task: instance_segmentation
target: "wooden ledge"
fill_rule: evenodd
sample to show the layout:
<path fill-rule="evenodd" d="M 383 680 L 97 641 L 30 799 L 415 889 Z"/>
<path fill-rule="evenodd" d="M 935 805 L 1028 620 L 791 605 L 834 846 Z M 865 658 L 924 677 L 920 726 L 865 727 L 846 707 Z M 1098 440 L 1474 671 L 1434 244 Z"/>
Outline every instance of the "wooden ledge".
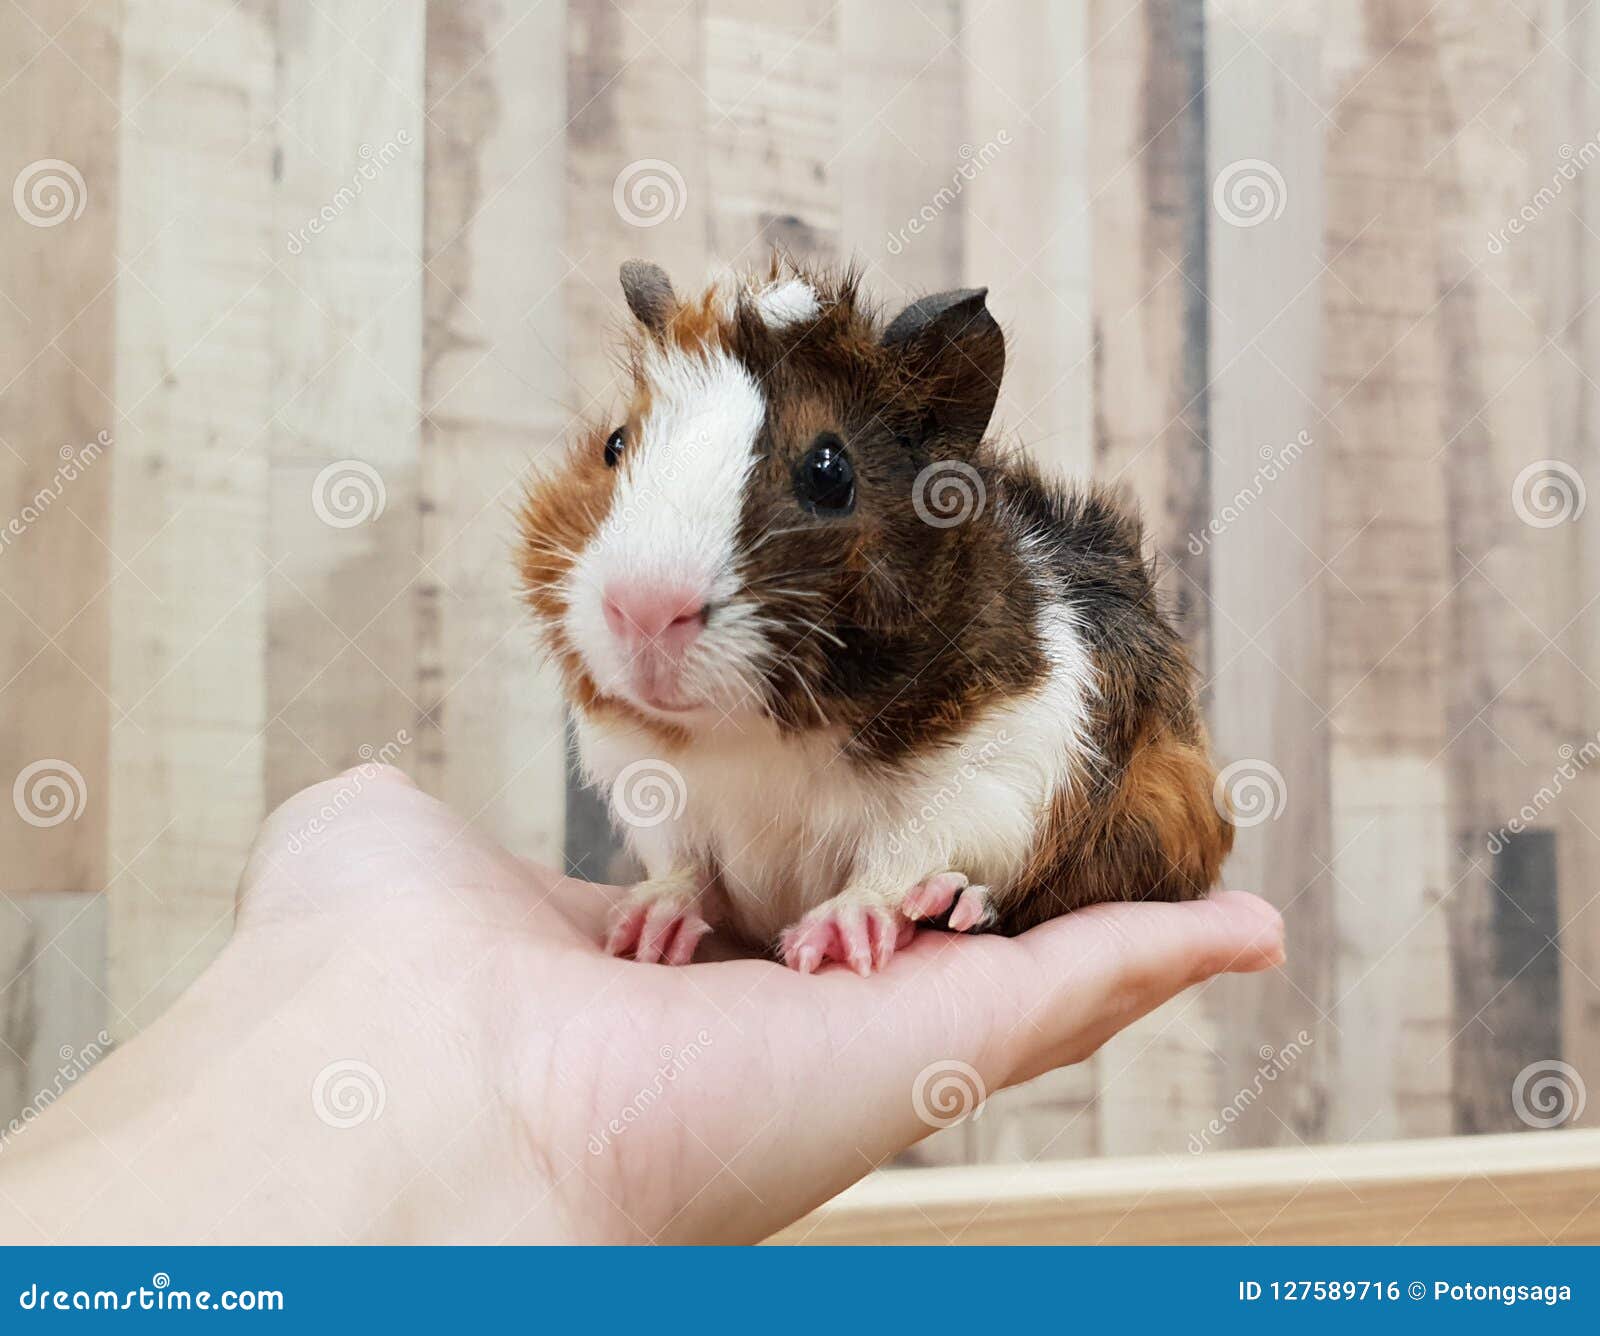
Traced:
<path fill-rule="evenodd" d="M 1565 1131 L 1173 1156 L 887 1171 L 871 1176 L 769 1241 L 781 1244 L 1317 1244 L 1600 1244 L 1600 1131 Z"/>

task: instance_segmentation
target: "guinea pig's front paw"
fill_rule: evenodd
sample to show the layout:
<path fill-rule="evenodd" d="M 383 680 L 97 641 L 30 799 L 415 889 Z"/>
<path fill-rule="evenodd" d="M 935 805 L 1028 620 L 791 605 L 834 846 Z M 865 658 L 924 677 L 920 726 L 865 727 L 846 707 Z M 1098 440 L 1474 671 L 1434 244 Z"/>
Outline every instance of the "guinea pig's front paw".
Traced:
<path fill-rule="evenodd" d="M 863 977 L 885 966 L 896 950 L 910 942 L 916 926 L 898 911 L 885 906 L 861 903 L 841 895 L 819 906 L 782 934 L 779 947 L 785 964 L 808 975 L 830 961 L 846 964 Z"/>
<path fill-rule="evenodd" d="M 992 918 L 988 887 L 970 884 L 966 875 L 951 871 L 936 874 L 927 878 L 908 893 L 903 907 L 906 917 L 912 920 L 932 919 L 949 912 L 947 926 L 954 931 L 967 931 L 985 924 Z"/>
<path fill-rule="evenodd" d="M 711 931 L 711 925 L 701 915 L 699 894 L 676 879 L 641 882 L 625 902 L 613 912 L 605 945 L 607 953 L 616 956 L 632 955 L 636 962 L 681 965 L 689 964 L 701 939 Z"/>

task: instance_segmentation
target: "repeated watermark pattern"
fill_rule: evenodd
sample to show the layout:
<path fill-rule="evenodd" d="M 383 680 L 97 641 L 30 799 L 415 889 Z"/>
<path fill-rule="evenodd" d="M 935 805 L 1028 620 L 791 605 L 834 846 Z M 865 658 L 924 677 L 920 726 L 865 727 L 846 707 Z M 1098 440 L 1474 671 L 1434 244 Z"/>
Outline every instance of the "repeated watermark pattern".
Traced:
<path fill-rule="evenodd" d="M 1288 466 L 1298 460 L 1314 442 L 1308 431 L 1302 430 L 1293 440 L 1280 447 L 1264 445 L 1259 449 L 1262 462 L 1246 486 L 1240 488 L 1229 501 L 1223 504 L 1199 533 L 1189 532 L 1187 543 L 1188 552 L 1199 557 L 1213 539 L 1222 535 L 1262 496 L 1269 485 L 1282 477 Z"/>
<path fill-rule="evenodd" d="M 664 1046 L 658 1051 L 661 1062 L 650 1082 L 640 1088 L 619 1112 L 588 1138 L 586 1146 L 590 1155 L 599 1156 L 611 1145 L 613 1138 L 620 1136 L 647 1114 L 663 1096 L 668 1088 L 698 1060 L 713 1043 L 711 1034 L 702 1027 L 691 1041 L 679 1047 Z"/>
<path fill-rule="evenodd" d="M 1251 228 L 1276 220 L 1282 216 L 1287 203 L 1287 187 L 1283 176 L 1271 162 L 1255 158 L 1246 158 L 1229 163 L 1214 178 L 1212 190 L 1213 207 L 1224 221 L 1236 227 Z"/>
<path fill-rule="evenodd" d="M 63 160 L 50 158 L 34 161 L 22 168 L 14 179 L 12 195 L 13 205 L 19 217 L 31 226 L 49 228 L 78 219 L 84 213 L 88 200 L 88 190 L 83 176 L 74 165 Z"/>
<path fill-rule="evenodd" d="M 43 758 L 28 764 L 16 776 L 13 786 L 14 808 L 23 821 L 35 827 L 48 828 L 79 819 L 88 804 L 88 787 L 83 775 L 71 762 L 58 758 Z"/>
<path fill-rule="evenodd" d="M 1556 749 L 1560 762 L 1547 783 L 1541 786 L 1502 827 L 1488 836 L 1487 847 L 1490 854 L 1500 854 L 1512 837 L 1528 829 L 1558 800 L 1568 785 L 1600 757 L 1600 732 L 1595 737 L 1579 745 L 1564 742 Z"/>
<path fill-rule="evenodd" d="M 890 854 L 899 854 L 907 844 L 931 829 L 948 808 L 962 797 L 968 784 L 977 779 L 981 772 L 1012 744 L 1011 734 L 1003 728 L 977 748 L 965 743 L 958 750 L 960 761 L 948 778 L 905 822 L 891 833 L 886 846 Z"/>
<path fill-rule="evenodd" d="M 613 184 L 613 205 L 620 219 L 635 227 L 650 228 L 681 217 L 686 207 L 688 194 L 685 179 L 671 162 L 652 158 L 632 161 L 617 174 Z"/>
<path fill-rule="evenodd" d="M 936 528 L 953 528 L 981 516 L 986 504 L 986 490 L 982 477 L 974 467 L 959 459 L 933 462 L 919 471 L 913 483 L 912 502 L 914 512 L 922 522 Z"/>
<path fill-rule="evenodd" d="M 408 730 L 401 727 L 392 739 L 377 748 L 365 742 L 357 750 L 362 762 L 340 777 L 332 791 L 315 813 L 289 836 L 285 844 L 286 851 L 296 856 L 303 853 L 360 797 L 367 783 L 375 778 L 380 767 L 395 765 L 413 740 Z"/>
<path fill-rule="evenodd" d="M 1278 818 L 1286 808 L 1288 795 L 1286 782 L 1281 772 L 1269 762 L 1258 758 L 1243 758 L 1228 765 L 1218 773 L 1213 786 L 1213 802 L 1218 814 L 1237 827 L 1250 827 Z"/>
<path fill-rule="evenodd" d="M 86 470 L 96 462 L 113 442 L 110 433 L 102 430 L 95 439 L 81 446 L 62 445 L 58 452 L 60 462 L 47 484 L 36 491 L 0 530 L 0 556 L 37 523 L 64 494 L 68 486 L 82 476 Z"/>
<path fill-rule="evenodd" d="M 897 231 L 887 234 L 885 248 L 891 256 L 899 256 L 909 244 L 944 213 L 961 195 L 965 187 L 998 157 L 1002 149 L 1011 145 L 1012 139 L 1008 130 L 1002 129 L 977 149 L 969 143 L 963 143 L 958 150 L 960 163 L 948 183 L 944 184 Z"/>
<path fill-rule="evenodd" d="M 300 255 L 311 241 L 325 232 L 382 172 L 400 156 L 402 150 L 411 146 L 415 140 L 408 130 L 403 129 L 376 150 L 364 142 L 358 148 L 359 164 L 347 184 L 340 187 L 329 200 L 298 229 L 289 233 L 285 245 L 287 252 L 294 257 Z"/>
<path fill-rule="evenodd" d="M 657 758 L 642 758 L 622 767 L 611 787 L 612 804 L 617 817 L 627 825 L 641 829 L 651 828 L 682 816 L 688 797 L 687 785 L 680 771 L 670 763 Z"/>
<path fill-rule="evenodd" d="M 1199 1154 L 1208 1148 L 1214 1139 L 1222 1137 L 1261 1097 L 1264 1091 L 1293 1066 L 1306 1051 L 1314 1046 L 1314 1037 L 1303 1028 L 1287 1043 L 1279 1047 L 1263 1044 L 1258 1051 L 1260 1062 L 1252 1080 L 1241 1088 L 1201 1130 L 1190 1135 L 1187 1145 L 1190 1154 Z"/>
<path fill-rule="evenodd" d="M 1519 1072 L 1513 1082 L 1511 1100 L 1516 1116 L 1529 1127 L 1543 1130 L 1558 1127 L 1577 1120 L 1585 1111 L 1587 1096 L 1586 1087 L 1581 1075 L 1574 1067 L 1563 1061 L 1551 1059 L 1531 1063 Z"/>
<path fill-rule="evenodd" d="M 387 503 L 386 488 L 377 470 L 363 461 L 345 458 L 325 466 L 313 482 L 311 497 L 313 511 L 324 524 L 339 529 L 352 528 L 377 519 L 383 514 Z"/>
<path fill-rule="evenodd" d="M 343 1130 L 378 1121 L 384 1113 L 387 1102 L 387 1088 L 381 1075 L 372 1065 L 357 1059 L 341 1059 L 329 1063 L 318 1072 L 311 1086 L 311 1105 L 318 1119 L 330 1127 Z"/>
<path fill-rule="evenodd" d="M 41 1089 L 0 1131 L 0 1152 L 2 1152 L 74 1083 L 110 1050 L 111 1040 L 108 1032 L 102 1029 L 91 1041 L 80 1048 L 64 1045 L 57 1051 L 60 1062 L 51 1084 Z"/>
<path fill-rule="evenodd" d="M 928 1126 L 939 1129 L 948 1128 L 968 1119 L 981 1118 L 988 1092 L 980 1073 L 965 1061 L 951 1058 L 934 1062 L 923 1068 L 914 1079 L 911 1092 L 912 1107 L 918 1118 Z"/>
<path fill-rule="evenodd" d="M 1485 245 L 1488 254 L 1497 256 L 1503 253 L 1512 239 L 1519 236 L 1549 208 L 1569 184 L 1586 168 L 1600 158 L 1600 134 L 1596 134 L 1575 150 L 1569 143 L 1563 143 L 1558 151 L 1561 162 L 1546 185 L 1542 186 L 1499 228 L 1489 232 Z"/>
<path fill-rule="evenodd" d="M 1520 471 L 1513 483 L 1511 493 L 1513 511 L 1523 523 L 1535 528 L 1550 528 L 1579 519 L 1586 506 L 1586 487 L 1577 469 L 1567 462 L 1554 459 L 1542 459 L 1529 464 Z"/>

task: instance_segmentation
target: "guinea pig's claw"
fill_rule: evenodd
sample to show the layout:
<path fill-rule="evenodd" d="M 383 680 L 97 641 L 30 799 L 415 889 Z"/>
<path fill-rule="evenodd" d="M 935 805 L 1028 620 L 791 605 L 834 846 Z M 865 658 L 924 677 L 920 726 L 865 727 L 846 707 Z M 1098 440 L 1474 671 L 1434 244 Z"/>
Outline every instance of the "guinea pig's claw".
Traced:
<path fill-rule="evenodd" d="M 950 913 L 948 925 L 951 930 L 961 932 L 986 924 L 991 919 L 991 911 L 988 901 L 988 888 L 984 886 L 969 886 L 964 888 Z"/>
<path fill-rule="evenodd" d="M 690 906 L 668 901 L 625 905 L 615 918 L 604 947 L 608 954 L 619 956 L 631 954 L 638 963 L 689 964 L 701 939 L 711 930 L 711 926 Z"/>
<path fill-rule="evenodd" d="M 829 961 L 844 964 L 863 977 L 885 967 L 896 950 L 906 945 L 915 933 L 915 925 L 893 909 L 830 901 L 812 912 L 784 933 L 779 946 L 784 962 L 801 973 L 811 974 Z"/>
<path fill-rule="evenodd" d="M 918 920 L 938 917 L 950 908 L 957 894 L 969 885 L 967 876 L 959 872 L 947 871 L 930 876 L 909 891 L 902 908 L 907 919 Z"/>

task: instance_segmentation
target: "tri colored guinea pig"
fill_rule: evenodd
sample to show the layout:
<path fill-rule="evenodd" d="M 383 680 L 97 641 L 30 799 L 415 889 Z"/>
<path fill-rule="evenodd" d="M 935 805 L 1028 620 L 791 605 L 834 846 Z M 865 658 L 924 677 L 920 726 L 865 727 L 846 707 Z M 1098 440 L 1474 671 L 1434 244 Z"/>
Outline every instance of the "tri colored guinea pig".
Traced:
<path fill-rule="evenodd" d="M 628 262 L 621 283 L 631 313 L 631 395 L 624 417 L 582 431 L 562 464 L 534 481 L 521 513 L 520 568 L 528 602 L 564 679 L 585 778 L 605 791 L 620 829 L 648 875 L 613 918 L 607 948 L 641 961 L 686 964 L 714 925 L 806 972 L 836 961 L 865 974 L 883 967 L 921 926 L 1012 934 L 1093 901 L 1198 898 L 1214 883 L 1233 839 L 1208 755 L 1186 649 L 1159 608 L 1137 516 L 1105 489 L 1059 485 L 986 438 L 1005 363 L 1005 340 L 979 289 L 927 295 L 884 323 L 851 274 L 814 273 L 775 261 L 765 274 L 725 278 L 694 299 L 680 299 L 659 266 Z"/>

